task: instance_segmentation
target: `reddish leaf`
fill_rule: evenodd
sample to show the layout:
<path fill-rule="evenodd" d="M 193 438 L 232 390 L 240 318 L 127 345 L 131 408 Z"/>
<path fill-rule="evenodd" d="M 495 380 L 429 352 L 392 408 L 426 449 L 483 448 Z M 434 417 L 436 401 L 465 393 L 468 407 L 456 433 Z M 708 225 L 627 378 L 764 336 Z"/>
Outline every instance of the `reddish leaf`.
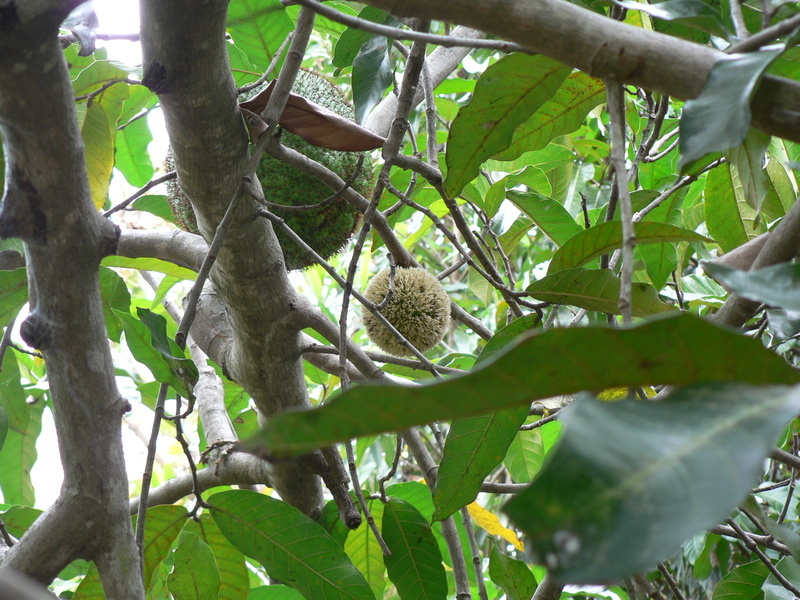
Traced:
<path fill-rule="evenodd" d="M 383 138 L 344 117 L 297 94 L 291 92 L 279 122 L 284 129 L 302 137 L 312 144 L 324 148 L 341 151 L 366 151 L 380 147 L 384 142 Z M 263 130 L 253 122 L 251 114 L 259 115 L 266 105 L 275 86 L 274 80 L 264 90 L 251 99 L 240 104 L 240 108 L 244 109 L 251 137 L 260 135 Z"/>

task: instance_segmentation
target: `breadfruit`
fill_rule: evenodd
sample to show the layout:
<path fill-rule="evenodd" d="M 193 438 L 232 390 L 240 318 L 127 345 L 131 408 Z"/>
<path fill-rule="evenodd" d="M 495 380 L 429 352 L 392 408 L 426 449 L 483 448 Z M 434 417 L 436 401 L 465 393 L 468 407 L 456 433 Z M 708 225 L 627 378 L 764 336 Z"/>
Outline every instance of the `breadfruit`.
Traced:
<path fill-rule="evenodd" d="M 360 223 L 361 213 L 341 197 L 321 208 L 302 211 L 288 211 L 275 208 L 269 209 L 276 215 L 284 219 L 288 226 L 325 260 L 340 252 Z M 334 194 L 333 190 L 316 178 L 291 167 L 265 154 L 257 169 L 266 200 L 275 204 L 294 206 L 317 204 Z M 354 119 L 354 111 L 338 88 L 324 77 L 311 71 L 300 70 L 292 91 L 349 119 Z M 325 166 L 347 182 L 358 166 L 359 154 L 319 148 L 297 135 L 283 130 L 280 139 L 282 144 L 301 153 Z M 172 211 L 182 228 L 197 234 L 197 226 L 192 207 L 175 180 L 167 184 Z M 276 227 L 275 231 L 283 251 L 286 268 L 292 270 L 305 268 L 314 264 L 313 258 L 290 239 L 285 232 Z M 372 161 L 366 153 L 363 165 L 351 187 L 367 197 L 372 189 Z"/>
<path fill-rule="evenodd" d="M 395 270 L 393 293 L 387 305 L 381 310 L 381 314 L 412 344 L 422 352 L 428 351 L 442 340 L 450 322 L 450 300 L 442 284 L 430 273 L 423 268 L 399 268 Z M 365 312 L 363 320 L 369 339 L 387 353 L 398 356 L 405 357 L 413 355 L 378 319 L 372 312 Z M 367 299 L 374 303 L 379 304 L 385 299 L 389 289 L 389 277 L 390 271 L 387 267 L 372 279 L 364 294 Z"/>

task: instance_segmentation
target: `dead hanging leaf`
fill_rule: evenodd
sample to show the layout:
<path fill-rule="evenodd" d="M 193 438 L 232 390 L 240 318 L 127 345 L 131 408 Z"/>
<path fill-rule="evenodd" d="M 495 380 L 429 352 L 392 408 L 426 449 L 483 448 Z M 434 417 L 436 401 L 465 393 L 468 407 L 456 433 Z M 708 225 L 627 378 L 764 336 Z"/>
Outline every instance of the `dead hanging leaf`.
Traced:
<path fill-rule="evenodd" d="M 315 146 L 340 151 L 367 151 L 381 147 L 385 139 L 340 115 L 297 94 L 291 92 L 279 122 L 284 129 L 302 137 Z M 260 115 L 272 94 L 275 84 L 274 79 L 264 90 L 251 99 L 240 104 L 240 108 L 243 110 L 251 137 L 256 139 L 265 129 L 256 123 L 252 116 Z"/>

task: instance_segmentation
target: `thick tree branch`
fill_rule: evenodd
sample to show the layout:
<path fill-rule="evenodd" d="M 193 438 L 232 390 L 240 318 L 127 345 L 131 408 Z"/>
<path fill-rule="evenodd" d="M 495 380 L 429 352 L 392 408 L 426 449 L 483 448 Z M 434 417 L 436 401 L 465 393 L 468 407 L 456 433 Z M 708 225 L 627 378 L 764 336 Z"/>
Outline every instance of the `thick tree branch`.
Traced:
<path fill-rule="evenodd" d="M 159 94 L 180 184 L 193 203 L 201 232 L 208 239 L 242 180 L 247 159 L 247 136 L 237 104 L 225 43 L 226 1 L 218 0 L 162 2 L 158 0 L 143 0 L 142 42 L 144 57 L 144 83 Z M 220 365 L 251 394 L 263 418 L 287 408 L 309 406 L 301 359 L 300 332 L 283 326 L 282 322 L 291 311 L 297 293 L 290 285 L 278 242 L 267 221 L 255 218 L 257 206 L 252 198 L 245 198 L 237 213 L 236 219 L 212 273 L 213 285 L 224 302 L 231 325 L 232 343 Z M 283 498 L 309 514 L 316 514 L 322 504 L 321 482 L 316 475 L 303 475 L 291 465 L 277 465 L 273 483 Z"/>
<path fill-rule="evenodd" d="M 596 77 L 636 85 L 648 90 L 661 92 L 682 100 L 698 97 L 713 65 L 729 56 L 714 49 L 612 20 L 563 0 L 445 0 L 430 3 L 426 0 L 365 0 L 366 4 L 382 8 L 400 17 L 414 17 L 451 22 L 481 30 L 515 42 Z M 779 77 L 765 76 L 752 102 L 754 126 L 770 134 L 800 142 L 800 116 L 796 108 L 800 103 L 800 83 Z"/>
<path fill-rule="evenodd" d="M 144 599 L 141 571 L 128 515 L 128 483 L 121 442 L 121 416 L 130 408 L 116 389 L 114 368 L 108 346 L 100 296 L 98 270 L 100 259 L 115 249 L 119 230 L 97 214 L 91 197 L 69 73 L 57 37 L 59 24 L 76 2 L 42 2 L 14 3 L 17 12 L 2 12 L 0 31 L 0 128 L 6 153 L 6 193 L 0 212 L 0 237 L 19 237 L 24 243 L 28 273 L 30 314 L 20 327 L 23 340 L 42 351 L 45 359 L 65 481 L 57 501 L 4 556 L 3 567 L 15 569 L 47 584 L 70 562 L 80 556 L 96 562 L 107 597 Z"/>

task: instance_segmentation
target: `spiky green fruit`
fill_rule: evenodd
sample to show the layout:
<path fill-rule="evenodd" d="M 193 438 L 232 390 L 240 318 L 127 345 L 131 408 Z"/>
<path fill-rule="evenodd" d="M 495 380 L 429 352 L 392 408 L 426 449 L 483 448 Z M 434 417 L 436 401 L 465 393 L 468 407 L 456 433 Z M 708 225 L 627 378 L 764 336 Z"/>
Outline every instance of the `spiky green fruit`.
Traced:
<path fill-rule="evenodd" d="M 441 342 L 450 322 L 450 300 L 444 288 L 434 275 L 421 268 L 412 267 L 395 269 L 393 293 L 388 303 L 381 311 L 382 315 L 413 345 L 422 352 L 426 352 Z M 369 339 L 387 353 L 401 357 L 414 355 L 370 312 L 365 312 L 363 320 Z M 367 299 L 376 304 L 380 304 L 386 298 L 389 289 L 390 271 L 387 267 L 372 279 L 364 294 Z"/>
<path fill-rule="evenodd" d="M 302 211 L 271 210 L 325 260 L 341 251 L 360 223 L 361 213 L 341 197 L 322 208 Z M 265 154 L 256 170 L 266 198 L 271 203 L 290 206 L 311 205 L 320 203 L 335 192 L 314 177 L 291 167 Z M 353 110 L 338 88 L 324 77 L 311 71 L 300 70 L 292 91 L 351 120 L 355 117 Z M 359 153 L 335 151 L 314 146 L 301 137 L 284 130 L 280 138 L 282 144 L 303 154 L 325 166 L 345 180 L 349 180 L 357 168 Z M 186 230 L 197 233 L 197 224 L 191 205 L 175 180 L 167 184 L 172 210 L 180 226 Z M 294 242 L 284 231 L 276 227 L 276 234 L 284 254 L 285 264 L 288 270 L 302 269 L 314 264 L 314 259 Z M 372 188 L 372 161 L 367 153 L 362 168 L 351 187 L 363 195 L 369 195 Z"/>

